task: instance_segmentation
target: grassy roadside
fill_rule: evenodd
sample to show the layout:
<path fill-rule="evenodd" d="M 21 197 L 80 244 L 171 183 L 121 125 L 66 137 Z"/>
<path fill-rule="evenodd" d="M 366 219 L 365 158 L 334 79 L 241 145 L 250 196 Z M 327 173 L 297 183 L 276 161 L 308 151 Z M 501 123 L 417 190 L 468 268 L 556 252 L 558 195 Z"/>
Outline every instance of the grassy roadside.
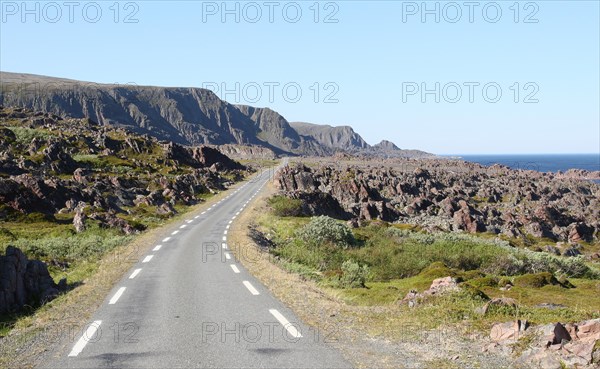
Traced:
<path fill-rule="evenodd" d="M 295 239 L 297 231 L 309 223 L 310 218 L 294 217 L 292 213 L 285 216 L 274 216 L 271 209 L 277 210 L 277 203 L 266 202 L 275 191 L 270 185 L 235 224 L 230 237 L 230 245 L 244 266 L 272 291 L 274 295 L 293 309 L 304 322 L 319 329 L 356 367 L 398 367 L 398 362 L 406 362 L 415 367 L 505 367 L 512 365 L 510 357 L 495 353 L 481 353 L 482 344 L 488 335 L 490 326 L 495 322 L 523 318 L 536 323 L 563 321 L 575 321 L 598 317 L 600 281 L 594 279 L 569 277 L 563 285 L 552 283 L 539 287 L 529 285 L 531 277 L 517 275 L 507 280 L 516 285 L 508 291 L 499 290 L 500 283 L 507 282 L 493 273 L 500 256 L 495 249 L 480 246 L 477 239 L 465 249 L 443 250 L 451 244 L 442 243 L 429 254 L 424 254 L 412 246 L 413 238 L 404 239 L 406 258 L 394 258 L 391 238 L 380 226 L 353 231 L 361 247 L 344 249 L 337 256 L 335 250 L 305 249 Z M 457 293 L 423 302 L 416 309 L 396 302 L 412 289 L 422 291 L 428 288 L 433 279 L 450 275 L 458 277 L 467 288 Z M 367 281 L 365 288 L 341 288 L 331 283 L 341 272 L 338 267 L 349 257 L 371 265 L 371 274 L 378 276 L 377 281 Z M 480 293 L 492 297 L 512 297 L 518 301 L 519 309 L 492 309 L 485 316 L 476 312 L 487 300 L 480 297 Z M 258 228 L 266 237 L 278 246 L 270 252 L 261 251 L 248 235 L 248 225 Z M 564 305 L 563 309 L 549 309 L 535 306 L 547 302 Z M 434 246 L 441 241 L 418 235 L 427 243 Z M 412 230 L 399 226 L 399 234 L 405 238 Z M 474 267 L 490 266 L 486 274 Z M 430 262 L 441 259 L 451 266 Z M 473 265 L 467 272 L 459 267 Z M 399 272 L 386 275 L 390 270 Z"/>
<path fill-rule="evenodd" d="M 100 255 L 96 259 L 83 262 L 71 271 L 70 282 L 74 279 L 78 280 L 78 286 L 71 291 L 62 295 L 28 315 L 17 317 L 12 328 L 6 337 L 0 339 L 0 368 L 32 368 L 45 361 L 53 353 L 63 354 L 74 343 L 91 316 L 102 303 L 111 289 L 136 262 L 146 254 L 150 247 L 181 225 L 186 217 L 203 211 L 227 195 L 230 191 L 223 191 L 207 199 L 204 203 L 193 206 L 166 221 L 162 225 L 125 240 L 122 245 Z M 239 183 L 230 189 L 239 187 Z"/>

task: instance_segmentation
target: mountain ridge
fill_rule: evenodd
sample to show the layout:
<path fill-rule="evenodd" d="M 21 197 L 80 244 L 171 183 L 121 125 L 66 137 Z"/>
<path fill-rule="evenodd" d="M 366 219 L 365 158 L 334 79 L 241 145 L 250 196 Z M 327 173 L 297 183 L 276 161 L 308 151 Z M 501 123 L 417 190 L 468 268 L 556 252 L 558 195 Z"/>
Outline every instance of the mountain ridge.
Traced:
<path fill-rule="evenodd" d="M 279 113 L 267 107 L 263 108 L 244 105 L 235 105 L 222 100 L 210 90 L 193 87 L 162 87 L 97 83 L 22 73 L 0 72 L 0 105 L 15 106 L 76 118 L 89 118 L 101 124 L 127 128 L 135 132 L 186 145 L 247 145 L 261 146 L 281 155 L 327 156 L 340 151 L 355 154 L 378 155 L 384 151 L 389 155 L 389 147 L 382 151 L 376 146 L 371 146 L 349 126 L 333 126 L 299 122 L 289 122 Z M 394 145 L 397 149 L 392 156 L 411 157 L 412 152 L 399 149 Z"/>

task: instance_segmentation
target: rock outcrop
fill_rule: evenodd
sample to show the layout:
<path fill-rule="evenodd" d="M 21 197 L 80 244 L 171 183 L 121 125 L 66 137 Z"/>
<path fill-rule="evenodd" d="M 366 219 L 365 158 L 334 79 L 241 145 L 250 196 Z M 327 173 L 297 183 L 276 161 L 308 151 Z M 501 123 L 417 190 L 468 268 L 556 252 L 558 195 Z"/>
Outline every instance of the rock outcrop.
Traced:
<path fill-rule="evenodd" d="M 175 214 L 174 205 L 192 205 L 202 201 L 199 195 L 221 190 L 232 183 L 231 179 L 241 179 L 247 168 L 228 157 L 215 148 L 206 146 L 187 147 L 173 142 L 161 142 L 151 136 L 135 134 L 125 129 L 99 125 L 87 119 L 65 118 L 42 112 L 36 112 L 22 108 L 4 108 L 0 106 L 0 125 L 10 128 L 0 128 L 0 146 L 5 143 L 0 160 L 0 220 L 19 220 L 35 212 L 51 220 L 57 213 L 73 215 L 73 225 L 76 232 L 85 232 L 87 220 L 92 220 L 105 227 L 116 228 L 129 235 L 144 228 L 140 225 L 133 225 L 124 218 L 134 212 L 135 207 L 155 207 L 156 214 L 166 216 Z M 18 138 L 14 131 L 28 134 Z"/>
<path fill-rule="evenodd" d="M 597 367 L 600 362 L 600 319 L 595 319 L 573 324 L 564 324 L 558 323 L 532 327 L 525 321 L 518 320 L 513 322 L 499 323 L 493 326 L 490 335 L 491 343 L 485 347 L 483 351 L 512 351 L 513 344 L 520 340 L 525 340 L 530 342 L 528 347 L 517 353 L 517 363 L 524 365 L 532 365 L 543 368 L 554 368 L 558 369 L 563 367 L 592 368 Z"/>
<path fill-rule="evenodd" d="M 486 232 L 524 239 L 529 236 L 552 239 L 558 243 L 551 252 L 572 256 L 581 255 L 581 244 L 585 242 L 599 242 L 600 232 L 600 186 L 590 181 L 564 178 L 553 174 L 511 169 L 501 166 L 485 167 L 477 164 L 458 161 L 433 159 L 423 160 L 404 160 L 396 159 L 388 161 L 385 165 L 327 163 L 311 167 L 300 165 L 285 167 L 276 174 L 275 182 L 281 193 L 293 198 L 302 199 L 305 215 L 327 215 L 346 220 L 354 218 L 361 220 L 379 219 L 388 221 L 415 224 L 430 230 L 477 232 Z"/>
<path fill-rule="evenodd" d="M 3 314 L 20 311 L 25 305 L 34 306 L 46 303 L 59 295 L 60 290 L 66 288 L 66 281 L 61 281 L 60 286 L 55 283 L 48 271 L 46 264 L 37 260 L 28 260 L 21 250 L 12 246 L 8 246 L 4 255 L 0 255 L 0 314 Z"/>

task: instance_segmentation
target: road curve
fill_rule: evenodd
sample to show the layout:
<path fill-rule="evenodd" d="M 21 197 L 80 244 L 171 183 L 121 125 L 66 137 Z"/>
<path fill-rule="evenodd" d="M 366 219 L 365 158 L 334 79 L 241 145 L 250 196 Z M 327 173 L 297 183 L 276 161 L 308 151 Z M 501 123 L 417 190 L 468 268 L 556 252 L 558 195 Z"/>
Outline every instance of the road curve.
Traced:
<path fill-rule="evenodd" d="M 84 329 L 73 335 L 67 351 L 53 356 L 42 368 L 348 368 L 352 367 L 326 341 L 317 329 L 306 326 L 238 263 L 232 255 L 227 244 L 227 234 L 230 226 L 271 177 L 267 172 L 257 176 L 205 211 L 190 215 L 181 227 L 150 249 L 114 287 Z"/>

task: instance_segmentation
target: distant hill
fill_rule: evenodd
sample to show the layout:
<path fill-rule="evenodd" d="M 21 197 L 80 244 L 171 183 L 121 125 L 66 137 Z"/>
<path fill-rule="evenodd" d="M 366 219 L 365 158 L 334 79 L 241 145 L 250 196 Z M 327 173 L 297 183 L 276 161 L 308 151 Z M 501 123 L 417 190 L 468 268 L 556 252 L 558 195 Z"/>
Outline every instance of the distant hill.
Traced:
<path fill-rule="evenodd" d="M 301 122 L 291 122 L 290 126 L 297 131 L 300 135 L 310 137 L 317 141 L 320 144 L 332 150 L 357 150 L 369 148 L 369 146 L 360 135 L 355 132 L 350 126 L 340 126 L 334 127 L 327 125 L 323 125 Z"/>
<path fill-rule="evenodd" d="M 268 108 L 258 108 L 245 105 L 234 105 L 222 100 L 210 90 L 190 87 L 161 87 L 126 85 L 102 84 L 28 74 L 0 72 L 0 105 L 17 106 L 74 118 L 88 118 L 101 124 L 127 128 L 141 134 L 148 134 L 159 139 L 187 145 L 224 145 L 228 144 L 262 146 L 277 154 L 294 155 L 325 156 L 339 151 L 377 155 L 381 152 L 390 157 L 389 147 L 381 148 L 369 145 L 349 126 L 334 127 L 300 122 L 290 123 L 278 113 Z M 394 154 L 411 154 L 399 149 Z"/>

